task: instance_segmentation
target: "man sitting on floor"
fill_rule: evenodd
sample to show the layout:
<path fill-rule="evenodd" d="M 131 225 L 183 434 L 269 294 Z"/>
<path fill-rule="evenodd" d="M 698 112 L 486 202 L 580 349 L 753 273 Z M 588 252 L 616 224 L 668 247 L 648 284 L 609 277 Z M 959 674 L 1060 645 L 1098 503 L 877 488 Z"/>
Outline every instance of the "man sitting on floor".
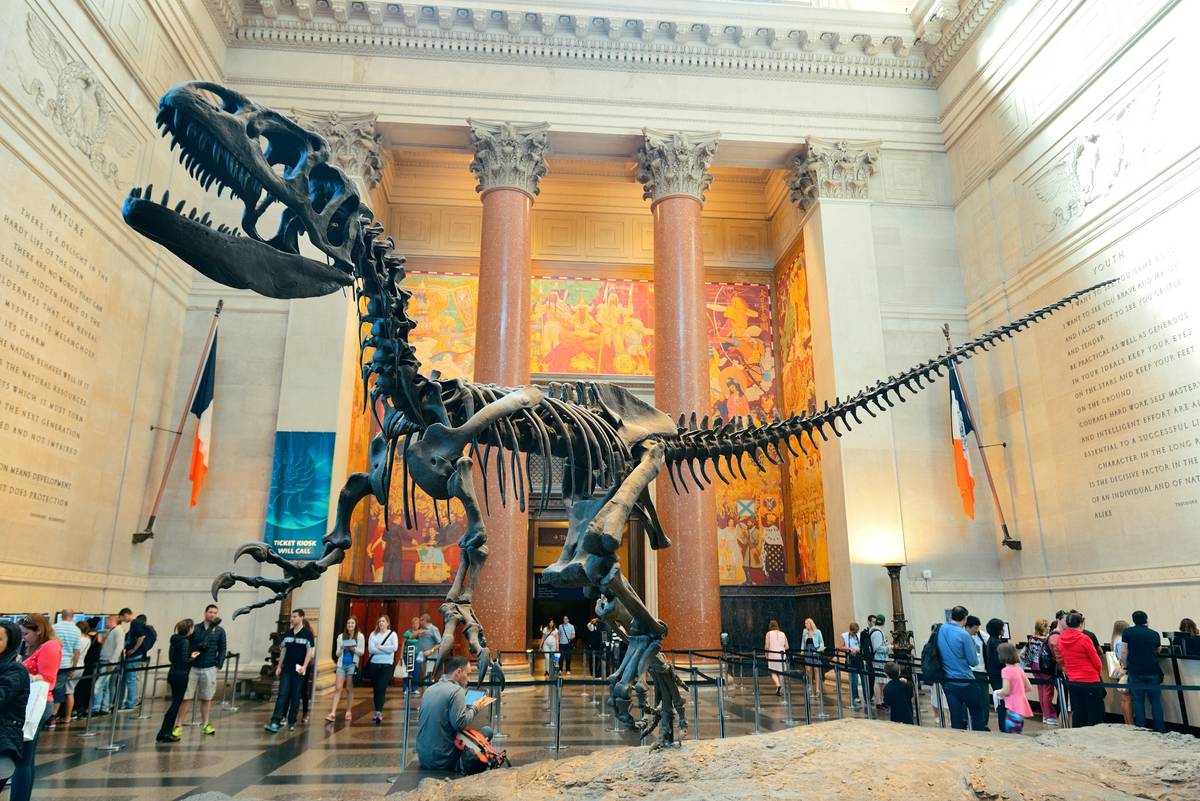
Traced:
<path fill-rule="evenodd" d="M 417 739 L 417 751 L 422 770 L 459 770 L 461 752 L 456 748 L 455 739 L 458 733 L 470 728 L 477 714 L 491 702 L 492 698 L 485 696 L 471 704 L 467 704 L 468 662 L 465 657 L 455 656 L 446 661 L 442 678 L 426 690 L 421 698 Z M 480 727 L 479 731 L 490 740 L 492 735 L 491 728 Z"/>

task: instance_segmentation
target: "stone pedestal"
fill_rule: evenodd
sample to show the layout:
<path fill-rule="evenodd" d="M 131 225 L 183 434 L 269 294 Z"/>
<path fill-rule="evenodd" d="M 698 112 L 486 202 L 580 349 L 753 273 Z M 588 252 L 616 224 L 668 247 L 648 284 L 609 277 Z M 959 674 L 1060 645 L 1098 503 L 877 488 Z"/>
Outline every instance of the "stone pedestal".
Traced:
<path fill-rule="evenodd" d="M 474 381 L 513 388 L 529 383 L 530 376 L 531 250 L 531 211 L 540 178 L 546 174 L 547 124 L 521 124 L 470 120 L 470 137 L 475 156 L 469 167 L 477 177 L 483 207 L 476 332 Z M 519 651 L 526 647 L 529 590 L 528 513 L 521 511 L 510 482 L 507 507 L 499 502 L 498 470 L 488 471 L 490 508 L 484 515 L 490 554 L 474 604 L 492 650 Z M 503 662 L 517 662 L 517 656 L 505 655 Z M 477 486 L 481 488 L 482 476 L 476 471 Z"/>
<path fill-rule="evenodd" d="M 676 419 L 679 414 L 705 416 L 710 409 L 703 253 L 701 226 L 703 194 L 712 178 L 707 171 L 717 146 L 718 133 L 688 134 L 646 130 L 639 156 L 638 178 L 645 187 L 644 197 L 651 200 L 654 223 L 655 339 L 655 400 L 658 407 Z M 667 483 L 659 482 L 656 500 L 659 516 L 672 545 L 658 554 L 658 611 L 669 628 L 667 647 L 678 649 L 718 647 L 721 627 L 715 500 L 712 490 L 676 493 Z"/>

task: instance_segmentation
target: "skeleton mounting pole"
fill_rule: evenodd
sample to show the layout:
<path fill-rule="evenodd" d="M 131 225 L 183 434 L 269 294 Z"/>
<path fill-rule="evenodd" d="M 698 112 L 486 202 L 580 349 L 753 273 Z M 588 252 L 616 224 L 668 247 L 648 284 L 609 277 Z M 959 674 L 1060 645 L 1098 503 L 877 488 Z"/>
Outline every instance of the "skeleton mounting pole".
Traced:
<path fill-rule="evenodd" d="M 963 390 L 961 397 L 967 417 L 975 436 L 977 452 L 983 464 L 986 477 L 998 516 L 1000 520 L 1003 537 L 1002 544 L 1015 550 L 1021 550 L 1021 541 L 1010 536 L 999 497 L 996 488 L 987 458 L 985 454 L 981 443 L 980 432 L 967 397 L 967 393 Z M 958 382 L 959 387 L 963 386 L 962 380 L 957 371 L 957 366 L 953 359 L 948 359 L 948 365 Z M 942 329 L 947 345 L 947 353 L 953 349 L 949 333 L 949 324 L 944 324 Z"/>
<path fill-rule="evenodd" d="M 139 544 L 154 536 L 153 529 L 169 476 L 195 396 L 202 372 L 211 350 L 217 327 L 219 317 L 223 309 L 223 300 L 218 300 L 207 337 L 187 399 L 184 405 L 179 422 L 173 433 L 174 437 L 158 491 L 145 528 L 133 534 L 132 544 Z"/>

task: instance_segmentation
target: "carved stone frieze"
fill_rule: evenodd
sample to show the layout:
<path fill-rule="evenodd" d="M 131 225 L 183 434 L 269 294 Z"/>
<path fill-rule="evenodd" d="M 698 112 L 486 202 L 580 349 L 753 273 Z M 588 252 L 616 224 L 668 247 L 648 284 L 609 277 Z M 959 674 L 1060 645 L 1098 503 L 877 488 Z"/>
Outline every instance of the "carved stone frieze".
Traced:
<path fill-rule="evenodd" d="M 293 109 L 290 116 L 301 126 L 318 132 L 328 141 L 331 149 L 331 161 L 352 177 L 361 179 L 369 191 L 382 180 L 383 154 L 380 135 L 375 130 L 377 115 L 369 112 L 351 113 L 328 111 Z"/>
<path fill-rule="evenodd" d="M 468 119 L 469 134 L 473 157 L 468 169 L 477 176 L 476 192 L 483 193 L 496 188 L 515 188 L 533 197 L 539 193 L 539 182 L 548 172 L 545 156 L 548 151 L 549 123 L 524 123 L 498 122 Z"/>
<path fill-rule="evenodd" d="M 122 186 L 118 173 L 117 159 L 128 157 L 137 145 L 132 136 L 115 117 L 113 100 L 94 69 L 65 46 L 61 38 L 35 14 L 29 12 L 26 17 L 26 30 L 28 45 L 41 74 L 26 69 L 26 65 L 15 59 L 10 63 L 17 73 L 22 87 L 32 100 L 36 108 L 51 121 L 55 129 L 65 137 L 70 146 L 83 155 L 103 180 L 118 188 Z"/>
<path fill-rule="evenodd" d="M 827 140 L 808 136 L 803 148 L 793 161 L 791 174 L 788 180 L 791 200 L 805 212 L 820 198 L 866 199 L 871 176 L 875 174 L 880 158 L 881 141 Z"/>
<path fill-rule="evenodd" d="M 643 141 L 638 151 L 636 179 L 644 186 L 643 198 L 656 202 L 666 197 L 677 195 L 689 195 L 703 202 L 705 193 L 714 178 L 708 171 L 718 146 L 720 131 L 702 132 L 674 132 L 643 128 Z"/>

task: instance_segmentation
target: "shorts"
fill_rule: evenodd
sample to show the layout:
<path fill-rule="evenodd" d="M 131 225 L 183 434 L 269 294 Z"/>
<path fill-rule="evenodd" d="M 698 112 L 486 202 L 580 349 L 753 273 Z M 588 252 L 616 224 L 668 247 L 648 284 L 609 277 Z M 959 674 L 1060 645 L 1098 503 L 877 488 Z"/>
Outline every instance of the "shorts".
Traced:
<path fill-rule="evenodd" d="M 63 703 L 65 700 L 66 693 L 65 682 L 57 682 L 51 692 L 52 698 L 52 702 L 57 705 Z"/>
<path fill-rule="evenodd" d="M 353 676 L 356 669 L 356 663 L 351 663 L 347 664 L 339 663 L 336 667 L 336 676 Z"/>
<path fill-rule="evenodd" d="M 215 695 L 217 670 L 214 666 L 203 668 L 192 668 L 189 673 L 187 686 L 184 697 L 185 701 L 197 697 L 202 701 L 211 701 Z"/>
<path fill-rule="evenodd" d="M 65 692 L 69 695 L 73 695 L 78 684 L 82 677 L 83 672 L 82 668 L 70 669 L 68 676 L 65 681 Z"/>

